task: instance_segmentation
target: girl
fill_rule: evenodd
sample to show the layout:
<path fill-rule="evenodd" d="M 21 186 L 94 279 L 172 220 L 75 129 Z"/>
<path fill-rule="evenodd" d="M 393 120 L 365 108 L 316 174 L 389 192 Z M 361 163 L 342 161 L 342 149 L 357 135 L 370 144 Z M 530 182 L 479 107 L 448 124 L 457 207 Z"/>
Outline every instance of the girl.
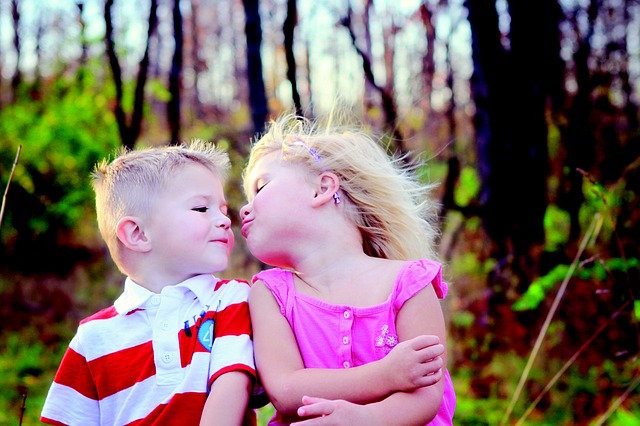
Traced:
<path fill-rule="evenodd" d="M 241 209 L 242 232 L 253 255 L 263 262 L 276 268 L 260 272 L 254 278 L 249 300 L 253 327 L 256 365 L 261 381 L 277 412 L 270 424 L 281 425 L 311 417 L 299 424 L 380 424 L 451 425 L 455 405 L 455 395 L 449 373 L 438 369 L 447 363 L 441 343 L 446 341 L 444 318 L 438 299 L 446 297 L 447 287 L 441 278 L 441 265 L 435 261 L 434 241 L 436 230 L 427 216 L 435 207 L 425 195 L 430 188 L 420 184 L 398 160 L 392 160 L 375 141 L 361 132 L 344 128 L 322 129 L 302 118 L 288 116 L 271 123 L 265 135 L 254 144 L 245 173 L 244 187 L 249 203 Z M 434 384 L 434 370 L 443 378 Z"/>

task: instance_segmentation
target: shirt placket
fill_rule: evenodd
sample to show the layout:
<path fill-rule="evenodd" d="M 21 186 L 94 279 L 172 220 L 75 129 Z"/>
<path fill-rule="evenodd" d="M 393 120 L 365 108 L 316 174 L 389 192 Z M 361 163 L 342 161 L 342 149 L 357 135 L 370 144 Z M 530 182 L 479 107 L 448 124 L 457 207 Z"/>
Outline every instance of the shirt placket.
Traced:
<path fill-rule="evenodd" d="M 350 368 L 353 364 L 352 356 L 353 318 L 353 313 L 351 309 L 345 308 L 342 313 L 340 321 L 340 348 L 339 353 L 343 368 Z"/>
<path fill-rule="evenodd" d="M 182 373 L 180 357 L 178 336 L 175 324 L 180 324 L 179 315 L 179 306 L 180 300 L 177 295 L 163 292 L 163 295 L 155 295 L 151 297 L 150 304 L 158 306 L 157 312 L 152 324 L 153 330 L 153 341 L 154 359 L 156 370 L 157 385 L 170 385 L 178 383 L 182 380 Z"/>

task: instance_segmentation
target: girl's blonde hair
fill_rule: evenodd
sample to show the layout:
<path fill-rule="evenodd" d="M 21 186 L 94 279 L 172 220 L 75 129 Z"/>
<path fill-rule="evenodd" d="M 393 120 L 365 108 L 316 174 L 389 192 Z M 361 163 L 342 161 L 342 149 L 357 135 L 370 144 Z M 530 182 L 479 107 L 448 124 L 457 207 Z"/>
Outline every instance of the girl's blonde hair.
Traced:
<path fill-rule="evenodd" d="M 248 163 L 244 173 L 248 176 L 258 160 L 275 151 L 282 151 L 283 160 L 304 166 L 313 172 L 331 171 L 339 177 L 342 203 L 347 214 L 360 230 L 363 240 L 363 248 L 368 255 L 381 258 L 406 260 L 423 258 L 438 259 L 435 243 L 437 235 L 437 205 L 428 197 L 434 185 L 426 185 L 420 182 L 415 173 L 418 166 L 407 166 L 402 159 L 389 156 L 380 143 L 360 129 L 344 125 L 335 125 L 330 122 L 325 125 L 292 115 L 284 115 L 268 124 L 266 131 L 253 145 Z M 245 178 L 245 193 L 249 194 L 248 182 Z"/>
<path fill-rule="evenodd" d="M 190 142 L 175 146 L 164 146 L 133 150 L 122 149 L 116 153 L 115 158 L 111 163 L 106 158 L 96 165 L 91 175 L 95 197 L 97 219 L 100 232 L 116 264 L 120 267 L 121 245 L 116 234 L 116 227 L 119 220 L 126 215 L 147 217 L 152 211 L 154 201 L 179 170 L 190 164 L 200 164 L 208 169 L 224 183 L 229 167 L 229 159 L 227 153 L 216 148 L 213 144 L 197 139 Z"/>

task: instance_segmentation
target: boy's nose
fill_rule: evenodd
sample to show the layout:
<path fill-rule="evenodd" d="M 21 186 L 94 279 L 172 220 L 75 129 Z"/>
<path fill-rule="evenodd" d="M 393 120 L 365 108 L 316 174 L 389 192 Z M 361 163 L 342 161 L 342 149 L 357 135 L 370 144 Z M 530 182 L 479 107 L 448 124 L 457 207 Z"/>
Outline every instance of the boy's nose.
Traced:
<path fill-rule="evenodd" d="M 240 209 L 240 218 L 242 219 L 249 214 L 249 208 L 250 204 L 248 204 L 244 206 Z"/>
<path fill-rule="evenodd" d="M 225 229 L 229 229 L 231 226 L 231 219 L 225 215 L 226 216 L 221 216 L 218 221 L 217 226 Z"/>

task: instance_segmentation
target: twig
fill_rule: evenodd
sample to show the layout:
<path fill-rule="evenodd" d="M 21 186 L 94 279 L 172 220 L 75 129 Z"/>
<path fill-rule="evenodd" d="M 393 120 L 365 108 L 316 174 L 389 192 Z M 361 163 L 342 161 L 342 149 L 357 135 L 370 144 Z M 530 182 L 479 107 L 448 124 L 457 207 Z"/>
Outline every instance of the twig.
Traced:
<path fill-rule="evenodd" d="M 18 162 L 22 146 L 23 145 L 19 145 L 17 151 L 15 159 L 9 176 L 3 197 L 2 204 L 0 208 L 0 226 L 2 223 L 3 218 L 6 202 L 6 200 L 10 184 L 14 174 L 14 172 Z"/>
<path fill-rule="evenodd" d="M 609 324 L 615 318 L 630 304 L 630 301 L 626 301 L 619 309 L 615 311 L 607 321 L 601 325 L 598 329 L 576 352 L 562 367 L 554 376 L 527 409 L 518 421 L 517 420 L 516 426 L 520 426 L 533 410 L 543 397 L 553 386 L 562 375 L 573 363 L 577 358 L 595 339 Z"/>
<path fill-rule="evenodd" d="M 627 389 L 612 405 L 597 421 L 593 426 L 600 426 L 604 423 L 626 398 L 635 388 L 640 382 L 640 376 L 637 376 Z"/>
<path fill-rule="evenodd" d="M 587 232 L 582 240 L 577 253 L 563 281 L 550 309 L 530 355 L 513 397 L 501 422 L 501 426 L 505 425 L 509 418 L 524 386 L 526 380 L 541 346 L 545 335 L 557 308 L 563 296 L 569 281 L 573 274 L 588 243 L 594 234 L 597 223 L 602 220 L 601 216 L 598 212 L 594 217 Z"/>
<path fill-rule="evenodd" d="M 28 388 L 25 386 L 20 386 L 19 389 L 21 391 L 22 395 L 22 403 L 20 409 L 20 413 L 19 426 L 22 426 L 24 414 L 26 409 L 26 401 L 28 392 Z"/>

